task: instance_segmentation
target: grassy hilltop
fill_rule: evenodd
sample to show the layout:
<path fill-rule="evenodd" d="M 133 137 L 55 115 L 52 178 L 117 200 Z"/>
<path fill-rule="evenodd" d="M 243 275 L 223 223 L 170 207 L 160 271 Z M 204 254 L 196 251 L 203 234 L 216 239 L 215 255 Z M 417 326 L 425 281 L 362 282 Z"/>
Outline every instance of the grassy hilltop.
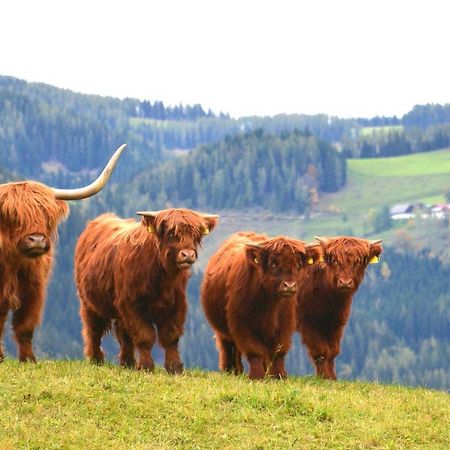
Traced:
<path fill-rule="evenodd" d="M 386 385 L 352 382 L 331 382 L 310 378 L 291 378 L 283 382 L 276 381 L 252 382 L 246 378 L 201 371 L 189 371 L 183 376 L 170 376 L 160 370 L 151 375 L 114 366 L 95 367 L 79 361 L 44 361 L 34 365 L 25 365 L 8 359 L 0 368 L 0 402 L 2 406 L 0 417 L 0 449 L 28 448 L 147 449 L 228 449 L 297 448 L 301 449 L 330 448 L 342 449 L 397 448 L 443 449 L 448 447 L 450 396 L 443 392 Z"/>

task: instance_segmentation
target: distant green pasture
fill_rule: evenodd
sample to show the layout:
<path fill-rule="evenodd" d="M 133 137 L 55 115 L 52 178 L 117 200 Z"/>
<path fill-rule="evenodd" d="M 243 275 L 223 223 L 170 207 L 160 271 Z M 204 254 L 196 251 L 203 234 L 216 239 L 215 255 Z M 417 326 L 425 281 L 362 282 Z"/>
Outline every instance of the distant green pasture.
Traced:
<path fill-rule="evenodd" d="M 450 149 L 397 157 L 382 158 L 353 159 L 348 161 L 351 179 L 352 173 L 374 177 L 396 177 L 419 176 L 446 174 L 450 177 Z"/>
<path fill-rule="evenodd" d="M 403 131 L 404 126 L 400 125 L 396 125 L 394 126 L 383 126 L 369 127 L 365 127 L 360 130 L 360 136 L 364 137 L 366 136 L 370 136 L 374 134 L 377 135 L 384 135 L 394 131 L 399 132 Z"/>

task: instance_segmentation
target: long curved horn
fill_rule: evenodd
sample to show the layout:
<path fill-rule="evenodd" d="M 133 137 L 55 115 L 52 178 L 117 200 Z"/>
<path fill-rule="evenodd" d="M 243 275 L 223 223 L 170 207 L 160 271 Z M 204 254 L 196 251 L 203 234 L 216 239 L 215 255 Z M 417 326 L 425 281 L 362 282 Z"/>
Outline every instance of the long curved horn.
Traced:
<path fill-rule="evenodd" d="M 100 175 L 96 180 L 87 186 L 75 189 L 62 189 L 52 188 L 56 198 L 62 200 L 77 200 L 87 198 L 96 194 L 105 186 L 113 171 L 119 158 L 126 146 L 126 144 L 124 144 L 117 149 Z"/>
<path fill-rule="evenodd" d="M 382 240 L 373 240 L 369 241 L 369 244 L 370 246 L 378 244 L 384 241 Z"/>
<path fill-rule="evenodd" d="M 200 213 L 201 217 L 202 217 L 206 219 L 213 218 L 217 218 L 221 217 L 219 215 L 204 213 Z"/>

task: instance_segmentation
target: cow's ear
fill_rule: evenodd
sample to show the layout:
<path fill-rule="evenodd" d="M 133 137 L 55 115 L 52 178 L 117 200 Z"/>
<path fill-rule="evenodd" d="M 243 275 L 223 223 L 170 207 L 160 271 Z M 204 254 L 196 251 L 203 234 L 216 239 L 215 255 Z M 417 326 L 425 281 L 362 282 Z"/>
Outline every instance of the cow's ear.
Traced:
<path fill-rule="evenodd" d="M 68 216 L 69 212 L 69 207 L 66 201 L 58 200 L 56 200 L 58 207 L 58 220 L 64 219 Z"/>
<path fill-rule="evenodd" d="M 256 244 L 247 244 L 246 247 L 246 255 L 248 260 L 252 265 L 261 266 L 263 265 L 264 249 Z"/>
<path fill-rule="evenodd" d="M 306 257 L 306 263 L 310 265 L 318 262 L 323 260 L 323 250 L 321 245 L 319 244 L 310 244 L 312 245 L 308 245 L 305 247 Z"/>
<path fill-rule="evenodd" d="M 218 222 L 219 217 L 220 216 L 216 215 L 203 214 L 202 216 L 205 220 L 207 224 L 207 228 L 205 229 L 203 234 L 205 235 L 207 234 L 215 228 Z"/>
<path fill-rule="evenodd" d="M 156 220 L 158 215 L 157 213 L 147 212 L 137 212 L 136 214 L 140 215 L 142 217 L 141 222 L 147 229 L 150 233 L 156 233 Z"/>
<path fill-rule="evenodd" d="M 379 241 L 375 241 L 369 242 L 370 247 L 369 252 L 368 264 L 375 264 L 379 262 L 380 256 L 383 251 L 381 244 L 382 240 Z"/>

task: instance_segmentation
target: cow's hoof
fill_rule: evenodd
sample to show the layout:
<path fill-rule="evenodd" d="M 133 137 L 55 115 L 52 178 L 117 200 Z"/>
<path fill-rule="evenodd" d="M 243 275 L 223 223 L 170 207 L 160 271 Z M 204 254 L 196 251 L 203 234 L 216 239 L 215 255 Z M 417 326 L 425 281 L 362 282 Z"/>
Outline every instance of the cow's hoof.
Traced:
<path fill-rule="evenodd" d="M 125 359 L 127 360 L 121 360 L 120 362 L 120 366 L 123 366 L 121 367 L 131 369 L 135 368 L 136 364 L 135 360 L 129 359 Z"/>
<path fill-rule="evenodd" d="M 97 365 L 103 365 L 104 363 L 104 357 L 102 356 L 97 356 L 99 355 L 91 357 L 90 356 L 89 360 L 92 364 Z"/>
<path fill-rule="evenodd" d="M 140 370 L 148 372 L 153 372 L 155 367 L 153 361 L 140 361 L 137 366 L 137 369 Z"/>
<path fill-rule="evenodd" d="M 184 366 L 182 362 L 178 361 L 177 361 L 166 365 L 165 366 L 166 369 L 169 374 L 182 374 L 184 370 Z"/>
<path fill-rule="evenodd" d="M 36 357 L 33 355 L 29 355 L 25 356 L 20 356 L 19 359 L 20 362 L 25 362 L 36 363 Z"/>
<path fill-rule="evenodd" d="M 277 380 L 283 380 L 287 379 L 287 373 L 285 372 L 281 373 L 278 373 L 270 374 L 270 378 Z"/>

